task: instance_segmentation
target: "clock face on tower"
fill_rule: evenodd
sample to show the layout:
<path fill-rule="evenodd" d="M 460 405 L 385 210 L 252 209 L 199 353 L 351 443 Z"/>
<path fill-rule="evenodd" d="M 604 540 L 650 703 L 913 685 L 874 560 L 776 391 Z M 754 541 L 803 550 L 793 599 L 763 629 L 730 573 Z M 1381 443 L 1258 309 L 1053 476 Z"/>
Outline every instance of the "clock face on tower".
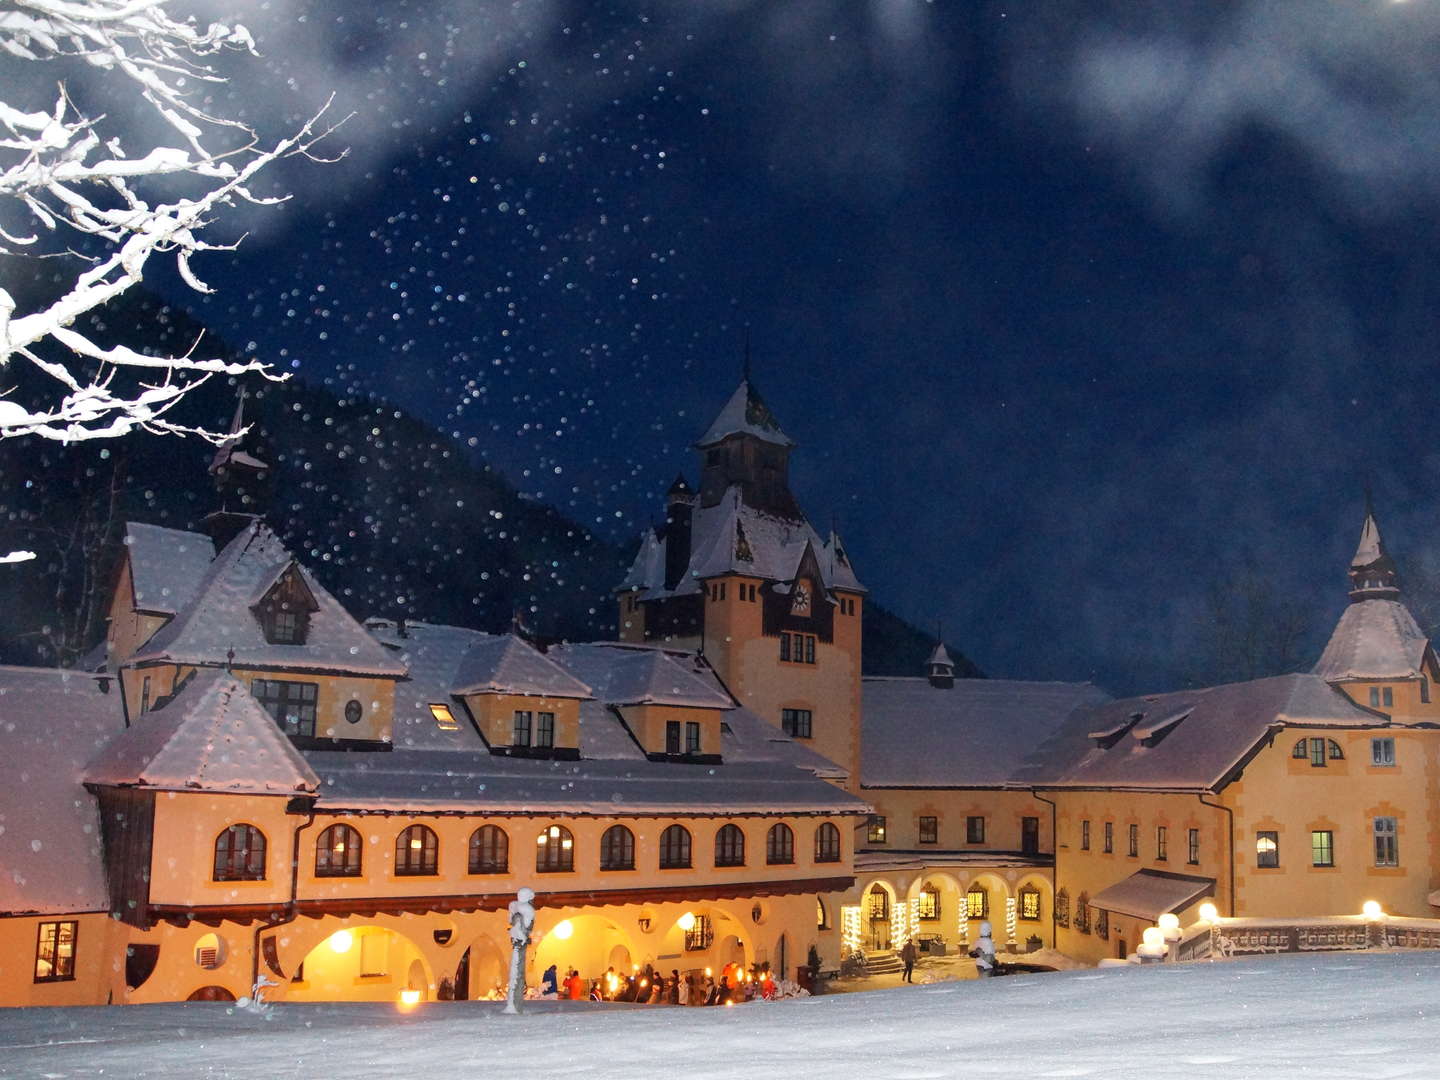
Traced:
<path fill-rule="evenodd" d="M 801 581 L 795 584 L 792 595 L 792 615 L 809 615 L 811 607 L 811 592 L 809 582 Z"/>

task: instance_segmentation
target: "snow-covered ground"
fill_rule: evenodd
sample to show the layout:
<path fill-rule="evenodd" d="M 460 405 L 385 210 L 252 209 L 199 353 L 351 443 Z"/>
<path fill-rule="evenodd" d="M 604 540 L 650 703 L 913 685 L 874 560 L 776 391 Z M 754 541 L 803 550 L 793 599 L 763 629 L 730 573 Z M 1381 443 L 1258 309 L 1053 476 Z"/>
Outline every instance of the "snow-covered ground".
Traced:
<path fill-rule="evenodd" d="M 280 1007 L 268 1020 L 220 1004 L 0 1011 L 0 1076 L 17 1077 L 432 1078 L 635 1080 L 640 1077 L 713 1078 L 818 1077 L 911 1080 L 936 1077 L 1085 1077 L 1123 1080 L 1345 1078 L 1385 1080 L 1440 1077 L 1440 952 L 1278 956 L 1221 963 L 1078 971 L 932 984 L 731 1008 L 693 1008 L 532 1004 L 521 1018 L 501 1016 L 498 1003 L 431 1003 L 406 1014 L 378 1005 Z"/>

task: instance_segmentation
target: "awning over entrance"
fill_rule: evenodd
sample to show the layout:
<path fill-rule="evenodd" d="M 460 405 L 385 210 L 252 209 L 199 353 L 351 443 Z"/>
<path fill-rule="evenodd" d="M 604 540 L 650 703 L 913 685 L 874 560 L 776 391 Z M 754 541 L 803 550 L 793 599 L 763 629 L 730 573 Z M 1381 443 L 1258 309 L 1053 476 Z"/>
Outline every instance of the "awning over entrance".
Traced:
<path fill-rule="evenodd" d="M 1090 901 L 1091 906 L 1112 912 L 1155 921 L 1161 914 L 1179 911 L 1202 897 L 1214 893 L 1215 879 L 1151 870 L 1141 870 L 1096 894 Z"/>

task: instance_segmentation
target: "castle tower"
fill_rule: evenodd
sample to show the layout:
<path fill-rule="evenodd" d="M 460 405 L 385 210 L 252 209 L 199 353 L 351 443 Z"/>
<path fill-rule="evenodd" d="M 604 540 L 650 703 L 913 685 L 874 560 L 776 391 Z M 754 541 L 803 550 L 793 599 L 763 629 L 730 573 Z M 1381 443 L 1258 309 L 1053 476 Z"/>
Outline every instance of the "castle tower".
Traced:
<path fill-rule="evenodd" d="M 1359 542 L 1348 571 L 1350 603 L 1342 615 L 1314 671 L 1349 696 L 1357 704 L 1379 710 L 1398 722 L 1433 722 L 1440 713 L 1440 704 L 1433 700 L 1432 686 L 1438 675 L 1435 653 L 1401 598 L 1400 580 L 1393 560 L 1388 553 L 1376 518 L 1368 505 Z"/>
<path fill-rule="evenodd" d="M 253 439 L 244 421 L 245 390 L 238 390 L 236 407 L 227 435 L 220 441 L 208 466 L 220 503 L 219 509 L 208 514 L 202 521 L 202 529 L 210 535 L 218 550 L 263 512 L 270 471 L 268 464 L 244 448 Z"/>
<path fill-rule="evenodd" d="M 741 703 L 780 729 L 850 771 L 849 787 L 858 788 L 862 604 L 865 595 L 838 534 L 823 540 L 804 515 L 788 484 L 789 456 L 794 447 L 747 374 L 694 447 L 702 458 L 698 499 L 681 475 L 666 493 L 666 524 L 643 534 L 634 564 L 618 589 L 620 640 L 699 650 Z"/>

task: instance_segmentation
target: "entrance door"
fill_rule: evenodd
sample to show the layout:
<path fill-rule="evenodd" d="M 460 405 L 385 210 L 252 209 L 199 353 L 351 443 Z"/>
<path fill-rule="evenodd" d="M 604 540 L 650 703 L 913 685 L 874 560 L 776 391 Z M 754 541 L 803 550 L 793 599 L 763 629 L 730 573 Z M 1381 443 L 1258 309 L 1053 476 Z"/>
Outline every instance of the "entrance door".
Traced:
<path fill-rule="evenodd" d="M 867 910 L 869 929 L 869 938 L 868 947 L 870 951 L 882 951 L 890 949 L 890 932 L 889 899 L 888 893 L 882 887 L 874 886 L 868 895 Z"/>

